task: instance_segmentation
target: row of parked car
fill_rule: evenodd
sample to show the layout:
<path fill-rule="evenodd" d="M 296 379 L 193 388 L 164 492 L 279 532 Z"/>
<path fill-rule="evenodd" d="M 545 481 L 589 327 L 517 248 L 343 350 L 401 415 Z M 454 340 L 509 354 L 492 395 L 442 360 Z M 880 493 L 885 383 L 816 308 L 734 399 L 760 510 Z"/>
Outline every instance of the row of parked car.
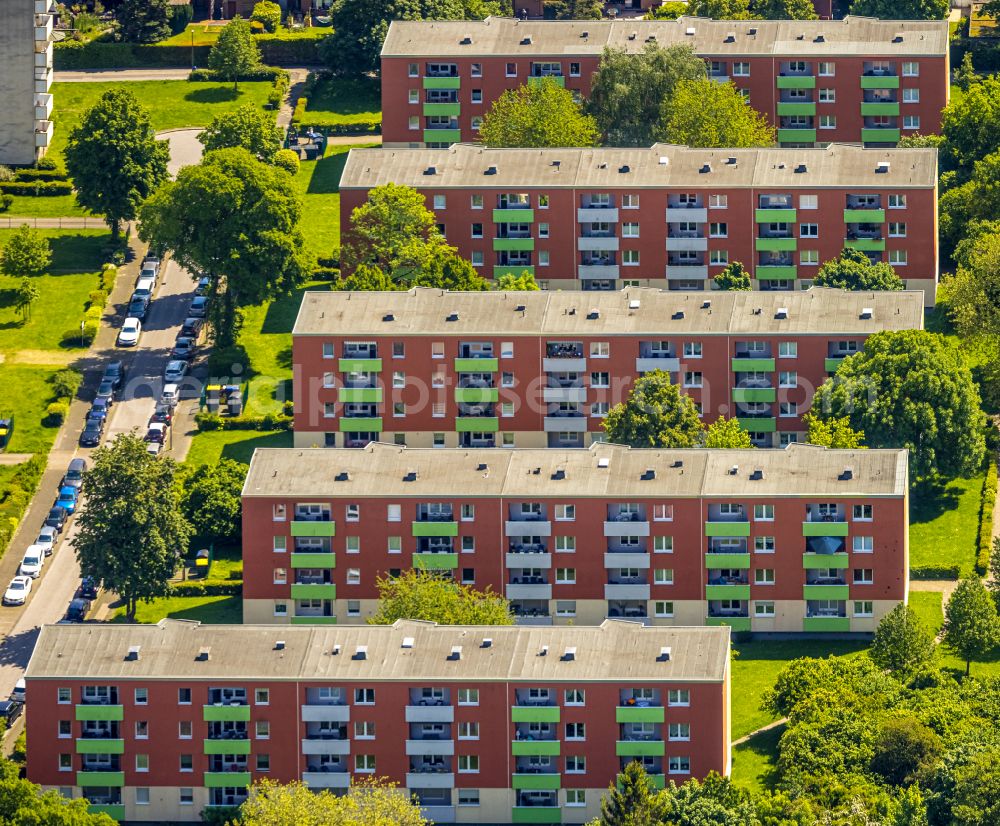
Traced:
<path fill-rule="evenodd" d="M 149 310 L 160 273 L 160 262 L 158 258 L 147 257 L 144 261 L 128 305 L 127 316 L 118 336 L 118 345 L 124 347 L 136 346 L 142 333 L 142 325 Z M 208 299 L 206 295 L 209 283 L 207 278 L 203 278 L 199 282 L 196 294 L 190 305 L 185 325 L 194 331 L 195 338 L 207 313 Z"/>

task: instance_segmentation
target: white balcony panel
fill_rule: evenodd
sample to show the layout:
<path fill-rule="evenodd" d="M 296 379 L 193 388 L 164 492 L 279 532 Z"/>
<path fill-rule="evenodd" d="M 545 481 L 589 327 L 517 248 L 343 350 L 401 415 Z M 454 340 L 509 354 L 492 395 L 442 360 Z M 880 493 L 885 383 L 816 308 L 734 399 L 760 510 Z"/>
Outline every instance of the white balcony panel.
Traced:
<path fill-rule="evenodd" d="M 582 357 L 576 358 L 549 358 L 543 358 L 543 370 L 546 372 L 584 372 L 587 368 L 587 364 L 586 359 Z"/>
<path fill-rule="evenodd" d="M 447 823 L 455 823 L 456 819 L 455 806 L 421 806 L 421 814 L 429 821 L 436 824 Z"/>
<path fill-rule="evenodd" d="M 51 144 L 53 133 L 53 122 L 48 120 L 41 120 L 35 122 L 35 147 L 47 147 Z"/>
<path fill-rule="evenodd" d="M 302 744 L 302 753 L 306 755 L 348 755 L 350 752 L 350 740 L 346 739 L 335 740 L 335 739 L 326 740 L 318 739 L 303 739 Z"/>
<path fill-rule="evenodd" d="M 666 251 L 706 251 L 708 247 L 708 239 L 704 237 L 668 237 L 666 240 Z"/>
<path fill-rule="evenodd" d="M 35 119 L 41 121 L 45 121 L 49 120 L 53 109 L 53 95 L 45 93 L 34 95 Z"/>
<path fill-rule="evenodd" d="M 34 55 L 34 65 L 36 69 L 44 69 L 51 70 L 53 67 L 53 51 L 50 44 L 50 46 L 42 51 L 36 51 Z"/>
<path fill-rule="evenodd" d="M 581 403 L 586 401 L 587 387 L 545 387 L 543 390 L 543 398 L 544 402 L 549 403 L 568 402 Z"/>
<path fill-rule="evenodd" d="M 619 219 L 619 213 L 617 208 L 593 207 L 578 208 L 577 220 L 581 223 L 592 223 L 596 222 L 607 223 L 616 223 Z"/>
<path fill-rule="evenodd" d="M 305 771 L 302 776 L 303 782 L 307 785 L 314 788 L 349 788 L 351 776 L 349 773 L 335 772 L 313 772 Z"/>
<path fill-rule="evenodd" d="M 582 280 L 593 280 L 618 279 L 620 272 L 619 265 L 607 264 L 589 264 L 587 265 L 581 264 L 578 269 L 579 277 Z"/>
<path fill-rule="evenodd" d="M 508 537 L 536 536 L 543 537 L 549 537 L 552 533 L 552 523 L 547 521 L 509 520 L 505 524 L 505 532 Z"/>
<path fill-rule="evenodd" d="M 609 569 L 629 568 L 648 569 L 650 566 L 650 559 L 649 554 L 645 553 L 608 552 L 604 554 L 604 568 Z"/>
<path fill-rule="evenodd" d="M 454 740 L 431 740 L 406 740 L 406 755 L 411 756 L 450 756 L 454 755 Z"/>
<path fill-rule="evenodd" d="M 552 558 L 550 553 L 506 553 L 505 566 L 509 569 L 513 568 L 517 569 L 522 568 L 552 569 Z"/>
<path fill-rule="evenodd" d="M 454 707 L 450 705 L 436 706 L 407 705 L 405 709 L 405 719 L 407 723 L 452 723 L 454 720 Z"/>
<path fill-rule="evenodd" d="M 54 0 L 35 0 L 34 5 L 34 12 L 36 15 L 41 14 L 47 14 L 52 13 L 54 6 Z"/>
<path fill-rule="evenodd" d="M 346 705 L 302 705 L 301 712 L 303 722 L 348 722 L 350 719 L 350 707 Z"/>
<path fill-rule="evenodd" d="M 649 372 L 655 370 L 661 370 L 669 372 L 678 372 L 680 367 L 678 358 L 646 358 L 640 357 L 636 359 L 636 368 L 637 372 Z"/>
<path fill-rule="evenodd" d="M 542 600 L 546 600 L 551 599 L 552 586 L 548 584 L 507 584 L 505 589 L 507 599 Z"/>
<path fill-rule="evenodd" d="M 406 775 L 406 786 L 410 789 L 418 788 L 423 789 L 427 789 L 454 788 L 455 784 L 454 779 L 454 774 L 449 772 L 408 772 Z"/>
<path fill-rule="evenodd" d="M 554 624 L 551 616 L 517 616 L 515 619 L 515 624 L 522 626 L 550 626 Z"/>
<path fill-rule="evenodd" d="M 617 237 L 578 237 L 578 249 L 581 251 L 615 251 L 619 249 L 621 240 Z"/>
<path fill-rule="evenodd" d="M 705 223 L 708 219 L 708 209 L 701 207 L 694 207 L 690 208 L 682 207 L 667 207 L 665 213 L 665 221 L 668 223 L 678 223 L 682 222 Z"/>
<path fill-rule="evenodd" d="M 650 523 L 647 521 L 604 521 L 604 537 L 611 537 L 634 536 L 647 537 L 650 535 Z"/>
<path fill-rule="evenodd" d="M 605 599 L 614 601 L 629 600 L 648 600 L 650 596 L 650 586 L 647 584 L 605 584 Z"/>
<path fill-rule="evenodd" d="M 545 416 L 543 423 L 543 432 L 562 432 L 583 433 L 587 431 L 587 420 L 585 416 L 573 417 L 557 417 Z"/>
<path fill-rule="evenodd" d="M 699 279 L 703 280 L 708 278 L 708 269 L 707 265 L 667 265 L 666 270 L 666 277 L 676 279 Z"/>

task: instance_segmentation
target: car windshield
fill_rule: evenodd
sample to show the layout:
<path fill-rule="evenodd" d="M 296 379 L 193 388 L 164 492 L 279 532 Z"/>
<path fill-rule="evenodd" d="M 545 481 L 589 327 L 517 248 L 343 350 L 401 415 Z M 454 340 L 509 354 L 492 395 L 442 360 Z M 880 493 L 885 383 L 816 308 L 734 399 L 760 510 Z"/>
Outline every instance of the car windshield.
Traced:
<path fill-rule="evenodd" d="M 40 558 L 39 556 L 27 555 L 23 559 L 24 563 L 29 566 L 33 566 L 39 564 Z"/>
<path fill-rule="evenodd" d="M 24 590 L 25 586 L 24 581 L 20 580 L 15 580 L 11 582 L 10 589 L 15 591 L 20 590 Z"/>

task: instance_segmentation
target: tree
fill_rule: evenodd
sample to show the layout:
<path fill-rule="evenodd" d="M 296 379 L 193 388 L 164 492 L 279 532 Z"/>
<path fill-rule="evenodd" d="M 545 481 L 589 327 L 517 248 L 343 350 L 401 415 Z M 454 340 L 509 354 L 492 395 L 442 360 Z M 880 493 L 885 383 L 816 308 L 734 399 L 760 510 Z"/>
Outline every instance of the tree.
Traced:
<path fill-rule="evenodd" d="M 494 289 L 508 291 L 537 291 L 540 289 L 533 274 L 529 271 L 524 271 L 519 275 L 515 275 L 511 273 L 504 274 L 497 278 L 494 285 Z"/>
<path fill-rule="evenodd" d="M 757 818 L 757 805 L 752 793 L 741 786 L 733 783 L 731 779 L 712 772 L 701 781 L 693 779 L 679 786 L 672 783 L 659 795 L 664 809 L 661 824 L 688 824 L 695 826 L 722 824 L 760 824 L 764 818 Z M 795 822 L 781 818 L 778 822 L 789 824 Z"/>
<path fill-rule="evenodd" d="M 896 291 L 904 289 L 904 284 L 891 265 L 883 262 L 874 263 L 861 251 L 845 247 L 838 258 L 829 260 L 821 266 L 813 282 L 814 286 L 832 287 L 854 291 Z"/>
<path fill-rule="evenodd" d="M 1000 620 L 995 602 L 979 577 L 973 576 L 960 581 L 947 604 L 943 628 L 945 644 L 966 662 L 966 676 L 970 675 L 971 661 L 985 658 L 996 645 L 1000 644 Z"/>
<path fill-rule="evenodd" d="M 993 826 L 1000 822 L 1000 751 L 995 746 L 974 756 L 954 771 L 954 789 L 951 815 L 956 826 Z"/>
<path fill-rule="evenodd" d="M 741 262 L 735 261 L 727 266 L 724 270 L 714 277 L 713 281 L 717 289 L 724 291 L 752 291 L 751 277 L 744 267 Z"/>
<path fill-rule="evenodd" d="M 349 275 L 339 282 L 337 289 L 347 291 L 396 291 L 402 289 L 383 270 L 376 266 L 368 264 L 361 264 Z"/>
<path fill-rule="evenodd" d="M 225 79 L 232 80 L 234 84 L 234 90 L 237 90 L 240 77 L 252 72 L 261 65 L 261 56 L 259 48 L 253 37 L 249 22 L 237 15 L 221 31 L 209 54 L 208 60 L 209 68 Z"/>
<path fill-rule="evenodd" d="M 166 595 L 181 552 L 186 550 L 192 529 L 182 513 L 175 483 L 177 470 L 173 460 L 149 454 L 143 441 L 135 435 L 119 434 L 111 444 L 97 448 L 92 455 L 90 469 L 85 472 L 84 483 L 88 495 L 76 519 L 77 533 L 72 541 L 83 575 L 92 577 L 120 596 L 125 603 L 128 621 L 134 621 L 138 601 Z"/>
<path fill-rule="evenodd" d="M 706 78 L 706 63 L 687 46 L 676 45 L 665 48 L 649 42 L 640 54 L 629 53 L 622 49 L 605 48 L 591 83 L 591 93 L 585 105 L 586 111 L 593 116 L 606 145 L 647 147 L 658 141 L 662 107 L 671 97 L 678 81 L 682 79 L 694 80 Z"/>
<path fill-rule="evenodd" d="M 213 465 L 201 465 L 180 479 L 181 509 L 196 536 L 213 541 L 237 541 L 241 535 L 241 494 L 246 475 L 246 468 L 242 463 L 223 458 Z"/>
<path fill-rule="evenodd" d="M 167 184 L 142 207 L 140 237 L 172 251 L 175 260 L 190 271 L 203 273 L 210 281 L 210 294 L 216 297 L 210 306 L 213 333 L 217 346 L 231 346 L 239 330 L 239 308 L 290 292 L 299 283 L 310 266 L 304 251 L 304 240 L 298 228 L 302 206 L 288 172 L 256 160 L 243 148 L 210 151 L 200 164 L 182 168 L 174 181 Z"/>
<path fill-rule="evenodd" d="M 923 331 L 878 332 L 867 339 L 864 351 L 845 360 L 834 375 L 815 392 L 811 412 L 824 421 L 846 417 L 852 429 L 863 432 L 866 443 L 873 448 L 908 448 L 911 478 L 917 480 L 940 476 L 950 477 L 973 472 L 980 467 L 985 455 L 985 416 L 980 407 L 980 397 L 964 357 L 956 344 L 940 335 Z"/>
<path fill-rule="evenodd" d="M 259 160 L 271 164 L 282 147 L 282 131 L 276 126 L 274 116 L 260 109 L 253 104 L 247 103 L 232 111 L 216 116 L 206 129 L 197 136 L 207 151 L 225 148 L 242 147 Z"/>
<path fill-rule="evenodd" d="M 265 31 L 269 33 L 273 33 L 277 31 L 280 26 L 282 14 L 281 6 L 277 3 L 270 0 L 261 0 L 255 4 L 249 20 L 259 22 L 263 26 Z"/>
<path fill-rule="evenodd" d="M 849 10 L 851 15 L 877 18 L 891 20 L 942 20 L 947 16 L 949 9 L 949 0 L 853 0 Z"/>
<path fill-rule="evenodd" d="M 253 784 L 247 799 L 240 807 L 238 822 L 243 826 L 388 826 L 430 826 L 430 822 L 422 816 L 420 807 L 405 794 L 401 794 L 393 784 L 383 779 L 364 779 L 353 782 L 346 794 L 338 796 L 327 790 L 314 790 L 299 782 L 283 785 L 267 780 Z"/>
<path fill-rule="evenodd" d="M 732 83 L 720 83 L 706 78 L 701 80 L 679 80 L 670 101 L 664 105 L 664 136 L 666 142 L 697 147 L 753 147 L 774 145 L 776 138 L 775 129 L 745 101 Z"/>
<path fill-rule="evenodd" d="M 121 222 L 135 220 L 140 206 L 168 177 L 169 146 L 166 142 L 156 141 L 149 113 L 126 88 L 120 87 L 105 92 L 95 105 L 85 113 L 79 125 L 72 130 L 65 153 L 67 171 L 73 180 L 78 205 L 99 214 L 103 214 L 115 241 L 120 237 Z"/>
<path fill-rule="evenodd" d="M 31 307 L 40 296 L 39 288 L 33 283 L 31 279 L 24 277 L 16 291 L 15 304 L 16 311 L 22 316 L 23 320 L 27 320 L 30 316 Z"/>
<path fill-rule="evenodd" d="M 703 17 L 720 20 L 726 19 L 739 20 L 753 19 L 754 15 L 750 11 L 750 0 L 690 0 L 688 7 L 688 14 L 697 17 Z"/>
<path fill-rule="evenodd" d="M 170 7 L 168 0 L 122 0 L 116 12 L 116 18 L 119 28 L 119 38 L 123 41 L 132 43 L 149 44 L 158 42 L 170 36 L 169 11 Z"/>
<path fill-rule="evenodd" d="M 976 162 L 997 150 L 996 135 L 1000 133 L 1000 78 L 991 75 L 974 84 L 960 96 L 956 96 L 943 111 L 941 132 L 945 139 L 943 160 L 968 173 Z"/>
<path fill-rule="evenodd" d="M 996 151 L 973 163 L 970 179 L 945 191 L 939 200 L 940 226 L 943 249 L 954 251 L 953 256 L 959 262 L 960 249 L 973 243 L 971 236 L 987 232 L 1000 212 L 1000 151 Z"/>
<path fill-rule="evenodd" d="M 512 625 L 514 621 L 508 601 L 488 588 L 482 592 L 434 573 L 407 568 L 397 577 L 378 578 L 379 609 L 368 621 L 371 625 L 389 625 L 401 619 L 423 620 L 448 625 Z"/>
<path fill-rule="evenodd" d="M 0 271 L 11 277 L 21 277 L 36 276 L 45 272 L 51 263 L 52 255 L 49 240 L 27 224 L 23 224 L 12 235 L 0 253 Z"/>
<path fill-rule="evenodd" d="M 583 147 L 597 145 L 599 135 L 595 120 L 583 112 L 582 105 L 575 101 L 570 91 L 560 86 L 552 78 L 544 78 L 539 82 L 531 83 L 502 93 L 485 116 L 480 131 L 480 141 L 492 147 Z"/>
<path fill-rule="evenodd" d="M 967 92 L 971 86 L 980 81 L 980 77 L 976 72 L 973 63 L 971 51 L 966 51 L 959 66 L 954 72 L 954 82 L 963 92 Z"/>
<path fill-rule="evenodd" d="M 850 424 L 850 419 L 846 416 L 838 418 L 823 419 L 811 412 L 807 412 L 802 418 L 807 427 L 807 444 L 822 446 L 833 449 L 864 449 L 864 433 L 853 429 Z"/>
<path fill-rule="evenodd" d="M 869 653 L 873 661 L 880 667 L 904 678 L 930 663 L 934 655 L 935 643 L 934 636 L 910 606 L 900 602 L 882 618 L 876 630 Z"/>
<path fill-rule="evenodd" d="M 115 822 L 108 814 L 89 813 L 87 800 L 83 798 L 68 799 L 54 790 L 43 791 L 41 787 L 19 776 L 24 767 L 5 759 L 0 761 L 0 823 L 22 826 L 114 826 Z"/>
<path fill-rule="evenodd" d="M 603 15 L 604 8 L 602 0 L 546 0 L 546 9 L 557 20 L 600 20 Z"/>
<path fill-rule="evenodd" d="M 993 595 L 998 608 L 998 612 L 1000 612 L 1000 537 L 994 537 L 992 544 L 989 565 L 989 576 L 987 580 L 987 586 Z"/>
<path fill-rule="evenodd" d="M 682 394 L 677 385 L 671 383 L 669 372 L 654 370 L 637 379 L 627 399 L 610 409 L 603 425 L 609 441 L 634 447 L 681 448 L 696 447 L 702 439 L 703 428 L 696 406 L 691 398 Z"/>
<path fill-rule="evenodd" d="M 752 0 L 751 7 L 754 16 L 770 20 L 790 19 L 803 20 L 811 20 L 819 18 L 811 0 Z"/>
<path fill-rule="evenodd" d="M 871 763 L 871 769 L 889 783 L 896 786 L 907 786 L 923 779 L 937 760 L 942 750 L 941 740 L 931 728 L 911 715 L 888 719 L 881 727 Z"/>
<path fill-rule="evenodd" d="M 964 263 L 960 264 L 956 273 L 947 283 L 948 293 L 947 314 L 954 324 L 957 332 L 964 337 L 1000 335 L 1000 233 L 982 235 L 960 252 Z"/>
<path fill-rule="evenodd" d="M 688 13 L 688 3 L 676 0 L 665 0 L 660 6 L 654 6 L 646 13 L 646 19 L 655 20 L 676 19 Z"/>
<path fill-rule="evenodd" d="M 633 760 L 618 774 L 616 782 L 611 784 L 601 802 L 601 815 L 596 823 L 602 826 L 652 826 L 661 822 L 663 808 L 652 786 L 649 776 L 641 763 L 637 760 Z"/>
<path fill-rule="evenodd" d="M 431 248 L 430 253 L 424 261 L 420 269 L 411 273 L 404 281 L 404 285 L 418 286 L 457 291 L 489 291 L 490 283 L 479 274 L 469 261 L 459 255 L 456 248 L 443 244 Z"/>
<path fill-rule="evenodd" d="M 749 432 L 743 429 L 736 418 L 725 419 L 721 415 L 716 421 L 710 424 L 705 430 L 704 443 L 704 448 L 753 448 Z"/>

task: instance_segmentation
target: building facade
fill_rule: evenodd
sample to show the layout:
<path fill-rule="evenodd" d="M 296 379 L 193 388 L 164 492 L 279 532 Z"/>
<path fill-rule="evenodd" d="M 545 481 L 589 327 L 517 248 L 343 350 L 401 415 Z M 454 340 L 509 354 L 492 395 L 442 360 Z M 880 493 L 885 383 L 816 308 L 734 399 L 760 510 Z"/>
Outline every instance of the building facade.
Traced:
<path fill-rule="evenodd" d="M 390 182 L 414 187 L 424 196 L 446 238 L 486 279 L 529 271 L 546 287 L 600 291 L 631 285 L 677 290 L 703 290 L 730 262 L 742 262 L 758 290 L 787 291 L 808 286 L 823 263 L 838 256 L 845 247 L 861 251 L 874 262 L 889 262 L 910 289 L 924 289 L 926 303 L 933 306 L 938 272 L 937 189 L 937 153 L 935 149 L 868 150 L 848 145 L 831 145 L 822 149 L 700 149 L 659 144 L 647 149 L 487 149 L 470 143 L 443 149 L 352 149 L 341 182 L 341 225 L 348 234 L 352 211 L 365 202 L 370 189 Z"/>
<path fill-rule="evenodd" d="M 377 610 L 377 579 L 412 568 L 437 571 L 458 581 L 506 595 L 521 623 L 591 625 L 616 616 L 658 625 L 729 625 L 736 630 L 765 633 L 872 632 L 879 619 L 907 596 L 907 455 L 905 450 L 838 451 L 793 443 L 784 450 L 655 450 L 596 444 L 588 450 L 413 449 L 375 443 L 360 451 L 257 449 L 243 491 L 243 614 L 245 622 L 299 624 L 361 623 Z"/>
<path fill-rule="evenodd" d="M 406 292 L 312 292 L 305 294 L 293 332 L 294 446 L 363 447 L 374 440 L 416 447 L 585 447 L 604 438 L 603 421 L 609 409 L 627 398 L 635 379 L 651 370 L 664 370 L 697 403 L 706 425 L 721 416 L 736 417 L 758 447 L 777 447 L 805 438 L 803 416 L 809 409 L 815 389 L 836 371 L 843 359 L 862 350 L 868 336 L 877 332 L 923 328 L 923 300 L 920 291 L 861 293 L 814 287 L 807 291 L 784 293 L 714 291 L 691 293 L 629 287 L 617 293 L 564 291 L 504 292 L 451 292 L 418 287 Z"/>
<path fill-rule="evenodd" d="M 52 82 L 53 64 L 53 28 L 54 0 L 5 0 L 0 6 L 0 98 L 3 102 L 4 110 L 0 123 L 0 164 L 16 166 L 32 164 L 44 155 L 52 141 L 53 123 L 51 119 L 53 100 L 49 90 Z"/>
<path fill-rule="evenodd" d="M 480 21 L 392 22 L 382 52 L 383 139 L 388 146 L 444 145 L 476 139 L 481 118 L 504 91 L 546 76 L 585 98 L 605 47 L 640 53 L 648 43 L 688 46 L 707 63 L 710 77 L 734 84 L 777 129 L 780 144 L 801 146 L 838 141 L 888 147 L 905 135 L 939 132 L 941 110 L 949 103 L 948 21 L 882 21 L 861 17 L 816 21 L 716 20 L 682 17 L 675 21 L 525 21 L 497 18 Z"/>
<path fill-rule="evenodd" d="M 198 822 L 203 808 L 235 805 L 245 798 L 250 782 L 302 780 L 311 787 L 345 791 L 353 778 L 388 777 L 417 799 L 434 823 L 581 824 L 597 816 L 601 797 L 627 762 L 641 760 L 657 784 L 729 772 L 729 628 L 647 629 L 636 623 L 612 620 L 593 628 L 448 627 L 402 620 L 393 626 L 313 629 L 216 626 L 166 620 L 155 626 L 70 625 L 44 626 L 27 671 L 29 779 L 68 797 L 87 797 L 95 809 L 130 822 Z"/>

